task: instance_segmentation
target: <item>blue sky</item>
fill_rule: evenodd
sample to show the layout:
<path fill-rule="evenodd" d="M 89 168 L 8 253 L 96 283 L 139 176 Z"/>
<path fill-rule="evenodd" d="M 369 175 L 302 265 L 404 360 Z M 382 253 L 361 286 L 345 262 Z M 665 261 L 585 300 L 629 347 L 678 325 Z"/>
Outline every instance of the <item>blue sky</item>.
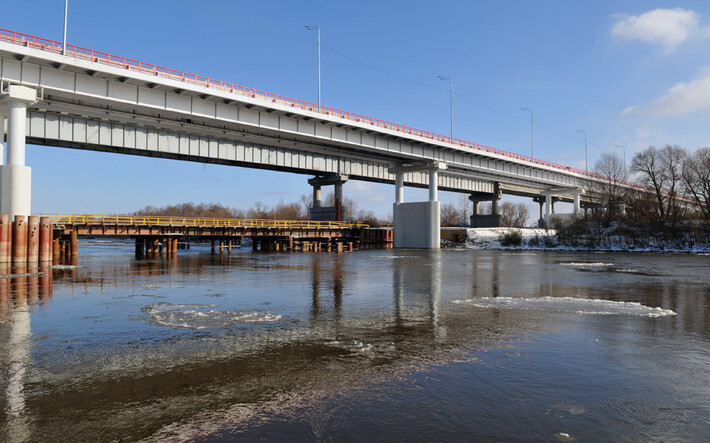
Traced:
<path fill-rule="evenodd" d="M 450 126 L 448 85 L 436 75 L 453 75 L 455 91 L 454 136 L 515 152 L 530 153 L 530 118 L 519 107 L 533 107 L 535 114 L 535 156 L 584 169 L 584 142 L 576 128 L 588 130 L 590 167 L 601 154 L 625 145 L 628 156 L 650 145 L 676 144 L 689 149 L 710 145 L 707 123 L 710 112 L 710 3 L 706 1 L 494 1 L 377 1 L 335 2 L 167 0 L 109 2 L 70 0 L 68 39 L 70 43 L 312 101 L 317 101 L 315 33 L 305 30 L 304 25 L 320 25 L 324 48 L 322 58 L 323 104 L 446 134 Z M 27 162 L 33 169 L 33 212 L 127 213 L 145 206 L 186 202 L 216 202 L 245 209 L 257 200 L 267 204 L 294 200 L 309 191 L 307 176 L 239 168 L 55 148 L 29 146 Z M 0 27 L 57 40 L 62 40 L 63 0 L 31 0 L 3 8 Z M 351 181 L 345 185 L 345 194 L 384 217 L 390 213 L 395 191 L 391 186 Z M 426 199 L 426 191 L 406 189 L 406 200 Z M 206 13 L 183 3 L 197 4 L 222 16 Z M 443 201 L 456 201 L 456 194 L 440 193 Z M 341 53 L 379 69 L 355 63 Z M 408 81 L 380 71 L 407 77 Z"/>

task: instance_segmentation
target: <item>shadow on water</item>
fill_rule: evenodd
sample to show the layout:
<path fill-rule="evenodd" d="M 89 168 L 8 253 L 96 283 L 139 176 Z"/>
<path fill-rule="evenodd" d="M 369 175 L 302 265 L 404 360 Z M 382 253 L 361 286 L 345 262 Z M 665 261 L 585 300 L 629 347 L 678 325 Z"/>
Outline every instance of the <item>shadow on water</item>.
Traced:
<path fill-rule="evenodd" d="M 379 428 L 403 438 L 446 436 L 514 437 L 509 424 L 518 420 L 517 436 L 550 437 L 548 417 L 509 402 L 530 386 L 519 384 L 535 374 L 537 390 L 528 397 L 543 396 L 560 389 L 585 389 L 552 374 L 570 367 L 578 337 L 601 337 L 599 344 L 626 340 L 627 349 L 650 339 L 677 346 L 677 334 L 696 334 L 701 344 L 708 345 L 710 286 L 694 287 L 693 275 L 678 275 L 674 282 L 626 273 L 611 273 L 603 282 L 579 266 L 560 265 L 580 258 L 561 254 L 517 255 L 483 251 L 459 253 L 443 251 L 365 251 L 354 254 L 276 254 L 241 252 L 229 255 L 196 251 L 175 257 L 139 258 L 97 251 L 78 262 L 34 270 L 0 270 L 0 350 L 3 354 L 5 405 L 2 414 L 4 440 L 128 440 L 151 438 L 252 438 L 257 437 L 317 439 L 327 436 L 377 438 L 351 420 L 333 423 L 347 415 L 377 421 L 367 407 L 391 407 L 399 401 L 412 402 L 411 418 L 385 413 Z M 679 315 L 661 321 L 615 316 L 582 316 L 522 309 L 482 308 L 451 302 L 515 297 L 599 298 L 647 304 L 675 310 Z M 438 430 L 421 428 L 433 412 L 417 408 L 417 392 L 432 384 L 425 381 L 453 364 L 457 375 L 436 389 L 453 397 L 440 402 L 471 408 L 488 418 L 492 409 L 510 409 L 480 434 L 464 420 L 446 423 L 434 420 Z M 554 353 L 545 348 L 525 357 L 525 349 L 545 339 L 555 341 Z M 660 266 L 657 260 L 624 258 L 637 266 Z M 600 355 L 618 357 L 619 349 L 607 344 Z M 510 360 L 529 359 L 528 366 L 511 366 Z M 508 380 L 500 366 L 521 376 Z M 490 401 L 476 407 L 470 399 L 476 397 Z M 648 351 L 635 351 L 640 365 Z M 694 261 L 699 274 L 709 268 Z M 412 394 L 407 400 L 398 399 L 401 392 Z M 411 392 L 413 380 L 423 385 Z M 588 267 L 596 265 L 588 253 Z M 382 392 L 371 386 L 388 386 Z M 571 336 L 559 331 L 576 330 Z"/>

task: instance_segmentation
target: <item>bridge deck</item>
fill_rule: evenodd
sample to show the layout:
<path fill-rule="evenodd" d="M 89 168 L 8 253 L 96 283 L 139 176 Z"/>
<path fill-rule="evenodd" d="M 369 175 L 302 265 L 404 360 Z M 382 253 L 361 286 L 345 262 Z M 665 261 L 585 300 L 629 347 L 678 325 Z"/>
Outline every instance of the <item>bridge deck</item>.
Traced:
<path fill-rule="evenodd" d="M 361 229 L 369 228 L 368 224 L 353 222 L 290 220 L 241 219 L 167 216 L 81 215 L 43 214 L 39 217 L 48 217 L 60 234 L 67 234 L 73 230 L 79 235 L 112 236 L 167 236 L 216 237 L 269 236 L 314 237 L 355 237 Z"/>

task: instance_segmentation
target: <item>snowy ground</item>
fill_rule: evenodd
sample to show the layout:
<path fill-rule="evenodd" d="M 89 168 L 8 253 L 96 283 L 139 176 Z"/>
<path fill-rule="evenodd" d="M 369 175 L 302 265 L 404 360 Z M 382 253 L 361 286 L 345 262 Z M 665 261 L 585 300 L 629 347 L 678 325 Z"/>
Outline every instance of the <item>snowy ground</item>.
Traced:
<path fill-rule="evenodd" d="M 464 247 L 468 249 L 515 249 L 538 250 L 563 250 L 572 251 L 576 250 L 615 251 L 664 252 L 710 253 L 710 245 L 694 245 L 690 247 L 679 245 L 668 244 L 664 245 L 654 244 L 651 239 L 646 246 L 640 247 L 621 236 L 611 236 L 603 241 L 597 248 L 589 248 L 578 246 L 559 245 L 555 230 L 549 230 L 534 228 L 465 228 L 466 240 L 461 245 L 446 241 L 442 242 L 442 247 Z M 520 231 L 522 235 L 522 246 L 502 246 L 500 240 L 503 235 L 516 230 Z M 443 230 L 450 229 L 465 230 L 461 228 L 442 228 Z"/>

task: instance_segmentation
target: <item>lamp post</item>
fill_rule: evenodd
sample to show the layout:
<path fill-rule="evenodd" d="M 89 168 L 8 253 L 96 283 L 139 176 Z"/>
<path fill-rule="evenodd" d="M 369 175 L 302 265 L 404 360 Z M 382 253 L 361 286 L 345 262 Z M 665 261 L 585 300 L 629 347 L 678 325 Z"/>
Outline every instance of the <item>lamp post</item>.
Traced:
<path fill-rule="evenodd" d="M 66 45 L 67 25 L 68 4 L 68 0 L 65 0 L 64 18 L 63 39 L 62 51 L 62 55 L 66 55 Z"/>
<path fill-rule="evenodd" d="M 575 131 L 584 134 L 585 148 L 585 171 L 588 172 L 588 148 L 587 137 L 587 133 L 586 129 L 584 130 L 579 129 L 575 129 Z"/>
<path fill-rule="evenodd" d="M 626 176 L 627 172 L 626 155 L 625 146 L 617 144 L 614 144 L 615 147 L 623 149 L 623 153 L 624 169 L 624 176 Z"/>
<path fill-rule="evenodd" d="M 318 52 L 318 110 L 320 113 L 321 107 L 321 38 L 320 27 L 316 25 L 312 26 L 304 26 L 308 30 L 316 30 L 318 38 L 317 42 Z"/>
<path fill-rule="evenodd" d="M 533 110 L 532 108 L 524 107 L 519 108 L 523 111 L 529 111 L 530 113 L 531 133 L 531 157 L 534 158 L 534 125 L 533 114 Z"/>
<path fill-rule="evenodd" d="M 453 80 L 452 76 L 443 76 L 439 75 L 438 78 L 442 80 L 448 80 L 450 84 L 450 102 L 451 124 L 451 135 L 452 141 L 454 136 L 453 127 Z"/>

